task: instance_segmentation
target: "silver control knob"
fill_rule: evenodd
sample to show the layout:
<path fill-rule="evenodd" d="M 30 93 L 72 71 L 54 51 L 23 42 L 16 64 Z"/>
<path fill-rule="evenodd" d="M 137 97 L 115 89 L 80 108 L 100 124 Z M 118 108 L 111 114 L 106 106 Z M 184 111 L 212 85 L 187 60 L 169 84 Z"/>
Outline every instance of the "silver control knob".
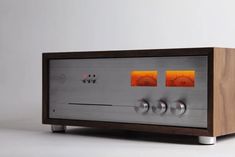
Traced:
<path fill-rule="evenodd" d="M 139 101 L 138 101 L 137 105 L 134 107 L 136 112 L 144 114 L 144 113 L 148 112 L 149 108 L 149 103 L 147 101 L 143 100 Z"/>
<path fill-rule="evenodd" d="M 153 113 L 154 112 L 160 114 L 162 114 L 166 112 L 167 108 L 167 104 L 163 101 L 159 101 L 158 103 L 152 106 Z"/>
<path fill-rule="evenodd" d="M 171 106 L 171 112 L 176 115 L 178 116 L 184 114 L 186 110 L 186 105 L 180 101 L 178 101 L 174 102 Z"/>

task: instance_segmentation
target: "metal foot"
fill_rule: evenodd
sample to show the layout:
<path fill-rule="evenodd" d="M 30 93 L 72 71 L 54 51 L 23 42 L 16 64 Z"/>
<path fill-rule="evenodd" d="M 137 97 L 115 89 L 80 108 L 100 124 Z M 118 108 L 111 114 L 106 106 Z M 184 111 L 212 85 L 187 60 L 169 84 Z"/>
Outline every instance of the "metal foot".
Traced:
<path fill-rule="evenodd" d="M 208 145 L 212 145 L 216 143 L 216 137 L 203 136 L 199 136 L 199 143 L 202 144 Z"/>
<path fill-rule="evenodd" d="M 62 125 L 51 125 L 51 131 L 54 132 L 65 132 L 66 130 L 66 126 Z"/>

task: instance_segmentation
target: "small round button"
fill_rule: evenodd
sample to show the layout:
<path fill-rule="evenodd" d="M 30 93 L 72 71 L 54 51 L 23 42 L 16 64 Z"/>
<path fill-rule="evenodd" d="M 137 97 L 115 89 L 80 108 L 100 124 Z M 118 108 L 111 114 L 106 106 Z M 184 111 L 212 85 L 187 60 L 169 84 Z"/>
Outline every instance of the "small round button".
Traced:
<path fill-rule="evenodd" d="M 167 108 L 167 104 L 163 101 L 159 101 L 158 103 L 152 106 L 152 109 L 154 113 L 162 114 L 166 112 Z"/>
<path fill-rule="evenodd" d="M 143 100 L 139 101 L 138 101 L 137 105 L 134 107 L 136 112 L 144 114 L 144 113 L 148 112 L 149 108 L 149 103 L 147 101 Z"/>
<path fill-rule="evenodd" d="M 174 102 L 171 106 L 171 112 L 176 115 L 178 116 L 184 114 L 186 110 L 186 106 L 183 102 L 179 101 Z"/>

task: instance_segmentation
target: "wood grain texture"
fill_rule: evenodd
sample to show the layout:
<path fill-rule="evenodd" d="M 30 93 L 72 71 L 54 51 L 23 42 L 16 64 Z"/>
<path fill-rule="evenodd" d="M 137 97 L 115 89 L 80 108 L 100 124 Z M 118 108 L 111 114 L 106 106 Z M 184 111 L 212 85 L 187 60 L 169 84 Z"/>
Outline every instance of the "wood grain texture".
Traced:
<path fill-rule="evenodd" d="M 213 95 L 214 93 L 213 100 L 214 104 L 213 105 L 213 136 L 219 136 L 234 133 L 235 131 L 235 49 L 215 48 L 214 49 L 214 90 Z"/>

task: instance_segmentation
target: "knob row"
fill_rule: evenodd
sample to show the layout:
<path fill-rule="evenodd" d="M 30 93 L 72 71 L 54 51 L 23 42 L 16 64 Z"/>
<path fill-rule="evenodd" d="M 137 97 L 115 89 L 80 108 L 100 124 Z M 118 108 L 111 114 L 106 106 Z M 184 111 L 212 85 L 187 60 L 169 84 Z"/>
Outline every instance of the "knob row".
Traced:
<path fill-rule="evenodd" d="M 186 110 L 186 106 L 183 102 L 179 101 L 177 101 L 172 104 L 171 105 L 170 110 L 173 114 L 178 116 L 184 114 Z M 138 104 L 134 107 L 136 112 L 141 113 L 143 114 L 148 112 L 150 108 L 150 104 L 146 100 L 142 100 L 138 102 Z M 153 112 L 159 114 L 164 114 L 167 110 L 168 109 L 168 105 L 163 101 L 159 101 L 158 103 L 151 106 Z"/>

